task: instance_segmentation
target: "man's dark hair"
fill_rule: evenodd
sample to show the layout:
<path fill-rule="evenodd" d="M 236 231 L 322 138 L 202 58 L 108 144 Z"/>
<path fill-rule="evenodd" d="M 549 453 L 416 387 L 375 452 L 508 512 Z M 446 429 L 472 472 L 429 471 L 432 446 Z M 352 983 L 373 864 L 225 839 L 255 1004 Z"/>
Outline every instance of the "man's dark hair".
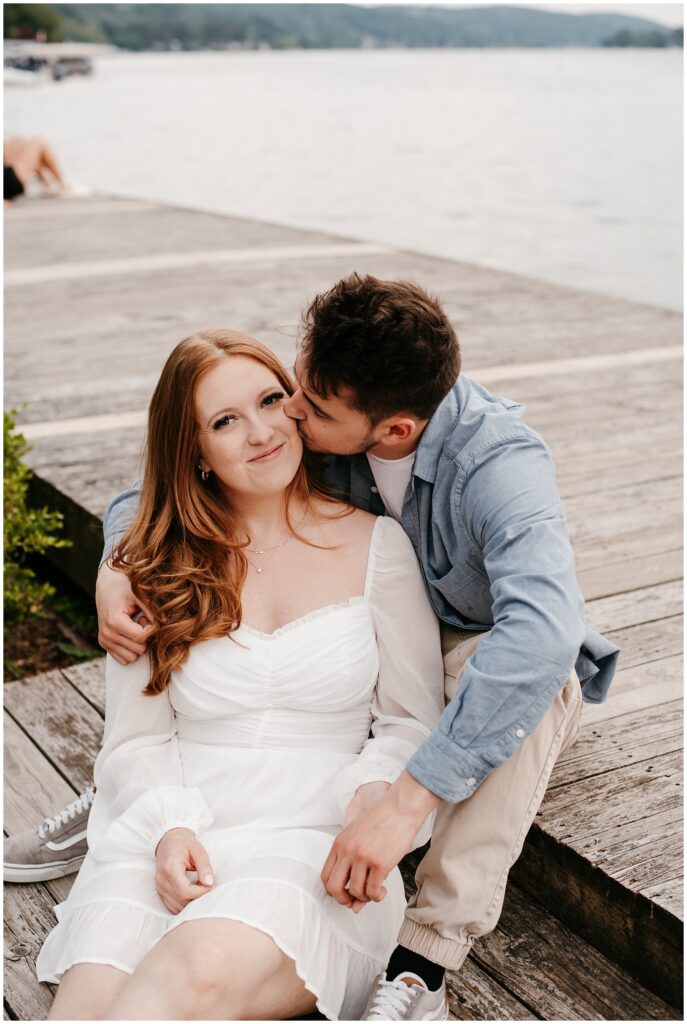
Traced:
<path fill-rule="evenodd" d="M 409 412 L 421 419 L 429 419 L 454 384 L 460 372 L 460 350 L 456 334 L 439 301 L 413 282 L 380 280 L 370 275 L 362 277 L 353 273 L 316 297 L 302 316 L 302 351 L 309 388 L 322 398 L 338 395 L 343 388 L 351 390 L 353 407 L 366 414 L 373 425 L 394 413 Z"/>

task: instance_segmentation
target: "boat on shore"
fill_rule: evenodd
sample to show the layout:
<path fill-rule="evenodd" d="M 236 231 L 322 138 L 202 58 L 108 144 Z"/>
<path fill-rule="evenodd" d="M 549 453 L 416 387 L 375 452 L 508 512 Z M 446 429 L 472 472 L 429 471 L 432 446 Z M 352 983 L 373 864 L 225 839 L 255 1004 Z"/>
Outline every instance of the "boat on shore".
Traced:
<path fill-rule="evenodd" d="M 4 81 L 6 85 L 35 85 L 49 80 L 60 81 L 73 76 L 88 76 L 94 73 L 94 59 L 106 52 L 112 52 L 113 47 L 83 43 L 49 43 L 37 41 L 10 41 L 5 42 L 4 63 Z"/>

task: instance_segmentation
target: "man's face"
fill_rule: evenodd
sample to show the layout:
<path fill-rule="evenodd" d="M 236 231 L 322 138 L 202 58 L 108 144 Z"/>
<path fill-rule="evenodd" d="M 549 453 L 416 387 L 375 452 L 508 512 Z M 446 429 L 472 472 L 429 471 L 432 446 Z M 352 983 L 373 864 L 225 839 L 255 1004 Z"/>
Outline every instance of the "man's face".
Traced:
<path fill-rule="evenodd" d="M 294 367 L 298 388 L 284 404 L 284 410 L 287 415 L 298 421 L 298 429 L 305 446 L 312 451 L 332 454 L 349 455 L 367 451 L 377 443 L 378 438 L 366 415 L 354 409 L 347 399 L 344 391 L 339 395 L 324 400 L 308 389 L 307 370 L 303 356 L 299 354 Z"/>

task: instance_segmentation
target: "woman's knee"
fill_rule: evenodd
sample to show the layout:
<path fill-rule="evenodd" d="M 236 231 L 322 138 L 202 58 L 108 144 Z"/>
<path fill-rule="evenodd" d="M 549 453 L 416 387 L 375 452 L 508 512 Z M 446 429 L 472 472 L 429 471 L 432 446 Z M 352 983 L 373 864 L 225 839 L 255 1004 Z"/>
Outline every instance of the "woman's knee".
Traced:
<path fill-rule="evenodd" d="M 166 948 L 159 951 L 164 954 L 166 976 L 174 986 L 184 992 L 206 993 L 215 992 L 226 980 L 231 962 L 231 953 L 223 944 L 209 941 L 194 928 L 189 929 L 184 925 L 180 925 L 163 940 Z"/>

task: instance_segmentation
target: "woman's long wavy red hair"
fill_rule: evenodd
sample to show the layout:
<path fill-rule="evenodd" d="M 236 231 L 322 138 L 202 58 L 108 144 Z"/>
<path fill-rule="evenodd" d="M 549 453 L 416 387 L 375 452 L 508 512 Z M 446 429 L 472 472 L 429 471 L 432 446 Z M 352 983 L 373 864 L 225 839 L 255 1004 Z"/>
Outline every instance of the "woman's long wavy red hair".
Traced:
<path fill-rule="evenodd" d="M 248 356 L 271 370 L 287 393 L 293 393 L 293 384 L 284 366 L 266 346 L 246 335 L 232 330 L 213 330 L 190 336 L 178 344 L 168 358 L 150 403 L 144 462 L 144 477 L 136 519 L 114 553 L 112 566 L 128 575 L 134 594 L 150 609 L 156 620 L 148 645 L 151 670 L 145 693 L 153 696 L 166 689 L 172 672 L 184 663 L 192 644 L 232 634 L 241 624 L 241 593 L 248 565 L 243 549 L 248 542 L 213 474 L 205 483 L 199 473 L 198 428 L 195 411 L 195 394 L 200 379 L 221 359 L 233 356 Z M 313 492 L 329 497 L 314 479 L 311 456 L 305 451 L 303 461 L 285 494 L 288 526 L 294 530 L 289 516 L 289 500 L 293 494 L 307 501 Z"/>

